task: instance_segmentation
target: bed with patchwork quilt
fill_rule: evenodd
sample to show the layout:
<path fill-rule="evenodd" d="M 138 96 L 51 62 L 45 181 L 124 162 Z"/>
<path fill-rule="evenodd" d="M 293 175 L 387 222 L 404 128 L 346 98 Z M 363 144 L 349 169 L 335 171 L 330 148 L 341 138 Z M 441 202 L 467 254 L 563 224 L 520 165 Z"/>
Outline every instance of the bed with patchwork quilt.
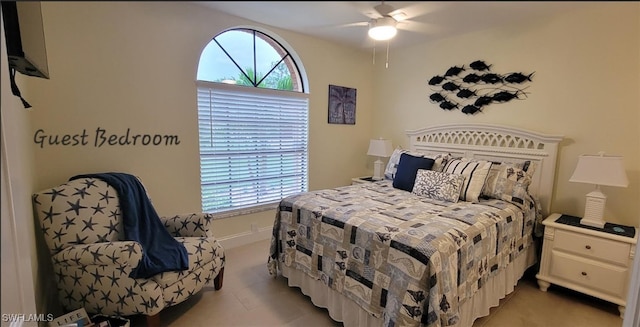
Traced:
<path fill-rule="evenodd" d="M 288 279 L 289 285 L 299 287 L 318 306 L 327 308 L 332 318 L 349 326 L 470 326 L 476 318 L 488 314 L 488 309 L 511 291 L 526 269 L 536 262 L 534 242 L 541 218 L 547 212 L 553 183 L 557 145 L 561 137 L 540 134 L 493 125 L 458 124 L 438 126 L 409 132 L 409 149 L 395 149 L 383 180 L 297 194 L 282 199 L 276 212 L 268 264 L 269 271 L 274 277 L 280 273 Z"/>

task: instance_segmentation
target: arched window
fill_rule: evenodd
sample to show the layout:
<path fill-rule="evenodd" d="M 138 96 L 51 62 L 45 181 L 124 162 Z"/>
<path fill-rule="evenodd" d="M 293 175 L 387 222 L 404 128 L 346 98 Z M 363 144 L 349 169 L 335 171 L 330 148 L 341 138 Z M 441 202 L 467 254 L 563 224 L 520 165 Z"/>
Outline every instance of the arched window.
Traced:
<path fill-rule="evenodd" d="M 273 208 L 283 197 L 308 190 L 308 95 L 305 91 L 305 83 L 296 62 L 289 51 L 278 42 L 262 32 L 251 29 L 242 28 L 229 30 L 218 34 L 204 49 L 200 58 L 197 74 L 197 88 L 202 207 L 204 212 L 232 215 Z"/>

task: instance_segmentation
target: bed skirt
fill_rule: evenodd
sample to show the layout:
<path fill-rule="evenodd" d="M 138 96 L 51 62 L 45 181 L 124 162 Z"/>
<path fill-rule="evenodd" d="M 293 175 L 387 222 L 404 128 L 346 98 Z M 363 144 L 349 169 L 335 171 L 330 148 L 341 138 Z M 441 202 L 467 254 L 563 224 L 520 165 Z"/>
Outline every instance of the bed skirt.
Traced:
<path fill-rule="evenodd" d="M 300 287 L 303 294 L 310 297 L 315 306 L 327 309 L 331 318 L 336 321 L 342 322 L 345 327 L 359 327 L 382 326 L 383 322 L 382 318 L 377 318 L 361 308 L 353 301 L 344 297 L 338 292 L 327 287 L 320 281 L 312 278 L 300 271 L 290 269 L 281 264 L 282 275 L 287 278 L 289 287 Z M 498 306 L 500 300 L 513 291 L 516 285 L 526 270 L 537 262 L 536 248 L 535 244 L 528 247 L 528 251 L 516 258 L 513 262 L 487 282 L 474 296 L 460 305 L 460 322 L 454 327 L 470 327 L 477 318 L 489 315 L 490 308 Z"/>

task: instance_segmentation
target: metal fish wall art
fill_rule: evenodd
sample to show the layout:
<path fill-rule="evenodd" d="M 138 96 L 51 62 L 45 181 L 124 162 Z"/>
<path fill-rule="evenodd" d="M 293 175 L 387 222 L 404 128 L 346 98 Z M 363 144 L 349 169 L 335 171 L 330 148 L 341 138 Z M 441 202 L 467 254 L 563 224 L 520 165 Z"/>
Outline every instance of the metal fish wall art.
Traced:
<path fill-rule="evenodd" d="M 531 81 L 535 72 L 530 73 L 516 72 L 501 74 L 491 71 L 492 64 L 488 64 L 481 60 L 476 60 L 467 65 L 449 67 L 442 75 L 436 75 L 429 79 L 428 84 L 433 92 L 429 96 L 430 101 L 437 104 L 441 109 L 449 111 L 460 108 L 461 112 L 470 115 L 477 114 L 490 104 L 504 103 L 513 100 L 523 100 L 528 96 L 525 91 L 528 87 L 523 85 Z"/>

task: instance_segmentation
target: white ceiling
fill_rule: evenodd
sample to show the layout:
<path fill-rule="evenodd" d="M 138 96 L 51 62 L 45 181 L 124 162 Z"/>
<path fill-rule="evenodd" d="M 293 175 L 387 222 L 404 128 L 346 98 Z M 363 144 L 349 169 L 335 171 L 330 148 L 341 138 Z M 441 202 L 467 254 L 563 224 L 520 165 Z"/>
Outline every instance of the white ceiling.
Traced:
<path fill-rule="evenodd" d="M 510 24 L 549 17 L 596 3 L 597 2 L 531 1 L 459 1 L 436 2 L 418 1 L 410 2 L 389 1 L 385 3 L 404 13 L 407 18 L 398 24 L 399 31 L 397 36 L 391 40 L 391 46 L 400 47 L 426 42 L 440 38 L 506 24 Z M 199 1 L 195 3 L 229 14 L 267 25 L 297 32 L 359 48 L 368 48 L 373 46 L 373 41 L 367 38 L 368 20 L 379 17 L 374 7 L 382 2 L 312 1 Z"/>

